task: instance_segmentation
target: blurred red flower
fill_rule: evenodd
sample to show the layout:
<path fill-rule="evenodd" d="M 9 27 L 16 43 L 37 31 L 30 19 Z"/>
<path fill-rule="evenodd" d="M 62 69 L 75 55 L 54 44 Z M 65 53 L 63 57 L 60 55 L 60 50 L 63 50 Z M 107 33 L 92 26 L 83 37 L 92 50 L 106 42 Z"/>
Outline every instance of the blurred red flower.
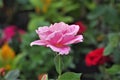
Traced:
<path fill-rule="evenodd" d="M 85 32 L 87 28 L 86 27 L 81 21 L 79 21 L 74 24 L 79 25 L 80 29 L 79 28 L 78 34 L 81 34 Z"/>
<path fill-rule="evenodd" d="M 86 55 L 85 61 L 87 66 L 92 66 L 101 65 L 105 63 L 105 62 L 109 62 L 111 60 L 110 57 L 106 56 L 103 56 L 104 48 L 100 48 L 96 49 L 90 52 Z"/>
<path fill-rule="evenodd" d="M 5 74 L 5 68 L 0 68 L 0 76 L 4 76 Z"/>

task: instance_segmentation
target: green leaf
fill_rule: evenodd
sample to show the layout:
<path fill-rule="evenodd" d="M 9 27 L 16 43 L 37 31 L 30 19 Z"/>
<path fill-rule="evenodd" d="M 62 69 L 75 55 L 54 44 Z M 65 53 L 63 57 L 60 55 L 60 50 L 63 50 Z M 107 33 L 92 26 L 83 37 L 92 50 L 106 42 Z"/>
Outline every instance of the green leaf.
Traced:
<path fill-rule="evenodd" d="M 66 23 L 71 22 L 73 21 L 73 18 L 69 16 L 56 16 L 56 19 L 53 19 L 54 22 L 62 21 L 63 22 L 68 22 Z"/>
<path fill-rule="evenodd" d="M 71 72 L 67 72 L 63 74 L 62 74 L 59 78 L 58 80 L 80 80 L 81 73 L 75 73 Z"/>
<path fill-rule="evenodd" d="M 108 38 L 109 36 L 109 45 L 110 43 L 113 48 L 118 46 L 119 40 L 120 37 L 118 33 L 113 33 L 109 34 Z"/>
<path fill-rule="evenodd" d="M 62 7 L 63 5 L 63 3 L 61 1 L 57 2 L 59 1 L 52 3 L 51 7 L 53 8 L 51 9 L 58 9 Z"/>
<path fill-rule="evenodd" d="M 17 55 L 14 60 L 12 65 L 13 69 L 17 67 L 18 69 L 19 67 L 19 65 L 21 64 L 19 64 L 21 60 L 22 59 L 23 59 L 26 54 L 22 53 L 21 53 Z"/>
<path fill-rule="evenodd" d="M 115 74 L 119 72 L 120 72 L 120 65 L 114 64 L 116 65 L 114 65 L 110 68 L 106 69 L 106 71 L 110 74 Z"/>
<path fill-rule="evenodd" d="M 63 6 L 63 12 L 66 13 L 67 13 L 78 8 L 79 6 L 79 4 L 73 4 L 73 1 L 62 0 L 64 1 L 61 3 L 63 3 L 62 8 Z M 71 7 L 71 5 L 72 5 L 72 6 Z"/>
<path fill-rule="evenodd" d="M 116 64 L 120 64 L 120 52 L 118 48 L 116 48 L 113 53 L 113 60 Z"/>
<path fill-rule="evenodd" d="M 0 9 L 3 5 L 3 0 L 0 0 Z"/>
<path fill-rule="evenodd" d="M 119 18 L 117 10 L 112 6 L 111 7 L 110 5 L 106 7 L 106 12 L 105 12 L 103 21 L 104 21 L 109 24 L 109 25 L 114 26 L 119 23 Z"/>
<path fill-rule="evenodd" d="M 105 57 L 106 56 L 111 54 L 113 50 L 113 48 L 110 44 L 105 48 L 104 53 Z"/>
<path fill-rule="evenodd" d="M 115 47 L 116 48 L 117 47 L 119 43 L 119 39 L 120 37 L 118 33 L 112 33 L 108 35 L 109 41 L 108 45 L 107 46 L 104 51 L 104 55 L 106 56 L 110 54 L 111 54 Z"/>
<path fill-rule="evenodd" d="M 40 0 L 29 0 L 31 4 L 35 7 L 42 7 L 43 5 L 42 1 Z"/>
<path fill-rule="evenodd" d="M 20 72 L 18 71 L 20 70 L 14 70 L 10 71 L 6 74 L 5 79 L 8 80 L 17 80 L 18 77 Z"/>
<path fill-rule="evenodd" d="M 60 76 L 62 72 L 62 61 L 61 57 L 62 59 L 61 55 L 57 55 L 54 59 L 55 66 L 56 70 L 57 71 Z"/>
<path fill-rule="evenodd" d="M 87 8 L 91 10 L 95 9 L 97 5 L 96 4 L 93 0 L 93 2 L 86 1 L 88 0 L 84 0 L 84 4 Z"/>
<path fill-rule="evenodd" d="M 28 29 L 29 31 L 33 31 L 39 27 L 39 26 L 43 26 L 47 25 L 45 26 L 49 25 L 49 23 L 45 21 L 44 20 L 43 18 L 39 17 L 34 17 L 36 18 L 32 18 L 29 23 L 28 25 Z"/>
<path fill-rule="evenodd" d="M 90 25 L 91 28 L 94 28 L 98 23 L 98 21 L 96 20 L 91 20 Z"/>
<path fill-rule="evenodd" d="M 64 56 L 62 57 L 63 63 L 64 64 L 62 68 L 65 69 L 69 66 L 70 68 L 74 68 L 75 66 L 73 62 L 73 56 L 69 55 Z"/>
<path fill-rule="evenodd" d="M 79 7 L 77 6 L 79 5 L 72 5 L 74 6 L 70 6 L 65 8 L 64 9 L 65 12 L 69 12 Z"/>
<path fill-rule="evenodd" d="M 100 6 L 96 7 L 89 15 L 88 13 L 88 17 L 87 15 L 88 19 L 93 20 L 91 19 L 95 19 L 101 16 L 105 13 L 106 9 L 106 6 Z"/>

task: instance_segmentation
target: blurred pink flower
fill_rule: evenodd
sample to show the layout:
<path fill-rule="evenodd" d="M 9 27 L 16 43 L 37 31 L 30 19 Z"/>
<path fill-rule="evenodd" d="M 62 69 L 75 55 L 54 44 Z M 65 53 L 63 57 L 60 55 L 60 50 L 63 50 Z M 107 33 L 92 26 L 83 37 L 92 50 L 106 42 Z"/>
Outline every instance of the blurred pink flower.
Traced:
<path fill-rule="evenodd" d="M 20 29 L 18 29 L 18 32 L 20 35 L 24 35 L 26 32 L 24 30 Z"/>
<path fill-rule="evenodd" d="M 9 26 L 5 28 L 4 27 L 3 34 L 3 39 L 6 41 L 10 40 L 15 34 L 16 32 L 16 26 L 12 25 L 10 26 Z"/>
<path fill-rule="evenodd" d="M 34 45 L 40 45 L 48 47 L 50 47 L 53 51 L 58 52 L 60 52 L 58 53 L 62 55 L 64 54 L 68 54 L 70 50 L 70 48 L 71 47 L 67 46 L 74 43 L 83 42 L 83 36 L 81 35 L 77 35 L 77 34 L 79 30 L 79 26 L 77 25 L 70 25 L 63 23 L 65 22 L 62 22 L 58 23 L 53 24 L 55 25 L 50 25 L 50 27 L 46 26 L 42 27 L 39 27 L 37 31 L 36 29 L 36 32 L 39 36 L 40 40 L 37 40 L 33 42 L 30 44 L 31 46 Z"/>
<path fill-rule="evenodd" d="M 25 31 L 21 29 L 17 28 L 18 27 L 14 25 L 10 25 L 10 26 L 5 27 L 3 31 L 3 39 L 4 41 L 8 41 L 12 39 L 16 34 L 17 33 L 21 35 L 25 34 Z"/>

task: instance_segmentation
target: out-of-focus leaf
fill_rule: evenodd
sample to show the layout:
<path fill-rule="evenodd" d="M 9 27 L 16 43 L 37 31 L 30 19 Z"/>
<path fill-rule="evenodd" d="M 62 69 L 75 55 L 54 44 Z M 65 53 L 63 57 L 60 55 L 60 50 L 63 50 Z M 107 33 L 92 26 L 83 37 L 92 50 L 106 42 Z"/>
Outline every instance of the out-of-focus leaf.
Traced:
<path fill-rule="evenodd" d="M 73 68 L 75 66 L 72 61 L 73 61 L 73 57 L 71 56 L 70 56 L 66 55 L 68 56 L 64 56 L 62 57 L 63 61 L 63 65 L 64 63 L 63 68 L 63 69 L 67 69 L 65 68 L 69 67 Z"/>
<path fill-rule="evenodd" d="M 97 6 L 89 15 L 88 13 L 88 17 L 87 15 L 88 19 L 90 19 L 90 20 L 98 18 L 98 17 L 103 15 L 104 14 L 106 10 L 106 6 Z"/>
<path fill-rule="evenodd" d="M 98 45 L 97 44 L 97 42 L 94 36 L 94 35 L 96 32 L 94 30 L 94 32 L 91 30 L 87 31 L 85 34 L 87 38 L 86 41 L 87 44 L 91 43 L 90 44 Z"/>
<path fill-rule="evenodd" d="M 120 23 L 117 21 L 119 21 L 119 17 L 116 9 L 109 5 L 110 6 L 102 5 L 101 5 L 97 7 L 91 12 L 90 11 L 90 15 L 89 13 L 87 17 L 89 17 L 87 18 L 91 20 L 96 19 L 99 17 L 101 17 L 101 18 L 103 22 L 112 26 L 113 24 L 113 27 L 116 23 Z"/>
<path fill-rule="evenodd" d="M 31 4 L 35 7 L 42 7 L 43 6 L 42 1 L 43 0 L 29 0 Z"/>
<path fill-rule="evenodd" d="M 86 1 L 88 0 L 85 0 L 83 1 L 85 5 L 88 9 L 93 10 L 96 8 L 96 4 L 93 0 L 93 2 Z"/>
<path fill-rule="evenodd" d="M 90 23 L 90 27 L 93 28 L 98 24 L 98 21 L 96 20 L 92 20 Z"/>
<path fill-rule="evenodd" d="M 64 4 L 60 1 L 61 2 L 57 2 L 59 1 L 55 2 L 51 5 L 52 9 L 58 9 L 62 7 L 63 5 Z"/>
<path fill-rule="evenodd" d="M 79 73 L 67 72 L 63 74 L 59 77 L 59 79 L 57 80 L 82 80 L 80 78 L 81 74 Z"/>
<path fill-rule="evenodd" d="M 116 47 L 117 47 L 118 43 L 119 43 L 120 35 L 117 33 L 111 33 L 108 35 L 109 39 L 109 45 L 110 43 L 113 48 Z"/>
<path fill-rule="evenodd" d="M 104 53 L 105 57 L 106 56 L 111 54 L 113 50 L 113 48 L 110 44 L 105 48 Z"/>
<path fill-rule="evenodd" d="M 80 6 L 77 4 L 73 4 L 73 2 L 71 1 L 64 0 L 63 3 L 63 12 L 67 13 L 68 12 L 69 12 L 78 8 Z M 72 5 L 72 6 L 71 7 L 71 5 Z"/>
<path fill-rule="evenodd" d="M 43 26 L 47 25 L 45 26 L 49 25 L 49 22 L 43 20 L 43 18 L 39 17 L 34 17 L 36 18 L 32 18 L 29 23 L 28 26 L 28 30 L 31 31 L 35 31 L 38 27 Z"/>
<path fill-rule="evenodd" d="M 110 6 L 106 6 L 106 12 L 105 12 L 103 21 L 104 21 L 110 25 L 116 26 L 114 25 L 117 23 L 119 23 L 119 17 L 117 11 L 114 7 Z"/>
<path fill-rule="evenodd" d="M 118 74 L 116 73 L 120 72 L 120 65 L 114 64 L 116 65 L 114 65 L 110 68 L 106 69 L 106 71 L 110 74 Z"/>
<path fill-rule="evenodd" d="M 17 80 L 18 77 L 20 72 L 18 71 L 20 70 L 14 70 L 10 71 L 6 74 L 5 79 L 8 80 Z"/>
<path fill-rule="evenodd" d="M 20 67 L 19 66 L 19 64 L 21 60 L 26 54 L 22 53 L 21 53 L 17 55 L 12 63 L 14 63 L 12 65 L 13 69 L 16 68 Z"/>
<path fill-rule="evenodd" d="M 59 74 L 63 73 L 62 72 L 63 66 L 62 68 L 63 64 L 62 61 L 62 57 L 59 55 L 57 55 L 54 59 L 55 66 L 56 70 L 58 73 Z"/>
<path fill-rule="evenodd" d="M 65 12 L 69 12 L 79 7 L 77 6 L 79 5 L 72 5 L 74 6 L 70 6 L 65 8 L 64 9 Z"/>
<path fill-rule="evenodd" d="M 72 22 L 73 20 L 73 18 L 69 16 L 59 16 L 57 17 L 56 15 L 56 19 L 52 20 L 55 22 L 61 21 L 66 22 Z"/>
<path fill-rule="evenodd" d="M 113 53 L 113 61 L 118 64 L 120 64 L 120 52 L 118 48 L 116 48 Z"/>
<path fill-rule="evenodd" d="M 106 56 L 112 53 L 115 47 L 116 48 L 118 46 L 120 37 L 118 33 L 112 33 L 108 35 L 108 37 L 109 41 L 107 46 L 104 51 L 104 55 L 106 55 Z"/>
<path fill-rule="evenodd" d="M 3 5 L 3 0 L 0 0 L 0 9 Z"/>

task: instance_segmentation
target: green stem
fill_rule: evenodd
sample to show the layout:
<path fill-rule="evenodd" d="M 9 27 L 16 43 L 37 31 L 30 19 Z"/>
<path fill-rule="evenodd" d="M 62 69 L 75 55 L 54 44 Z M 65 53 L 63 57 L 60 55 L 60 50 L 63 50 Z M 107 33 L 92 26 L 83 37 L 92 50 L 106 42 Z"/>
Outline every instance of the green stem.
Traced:
<path fill-rule="evenodd" d="M 61 66 L 61 56 L 59 54 L 59 68 L 60 72 L 59 74 L 60 76 L 62 71 L 60 70 L 62 69 Z"/>
<path fill-rule="evenodd" d="M 59 79 L 62 73 L 62 62 L 61 55 L 57 54 L 55 57 L 54 61 L 55 63 L 56 71 L 57 71 L 59 75 L 57 80 Z"/>

